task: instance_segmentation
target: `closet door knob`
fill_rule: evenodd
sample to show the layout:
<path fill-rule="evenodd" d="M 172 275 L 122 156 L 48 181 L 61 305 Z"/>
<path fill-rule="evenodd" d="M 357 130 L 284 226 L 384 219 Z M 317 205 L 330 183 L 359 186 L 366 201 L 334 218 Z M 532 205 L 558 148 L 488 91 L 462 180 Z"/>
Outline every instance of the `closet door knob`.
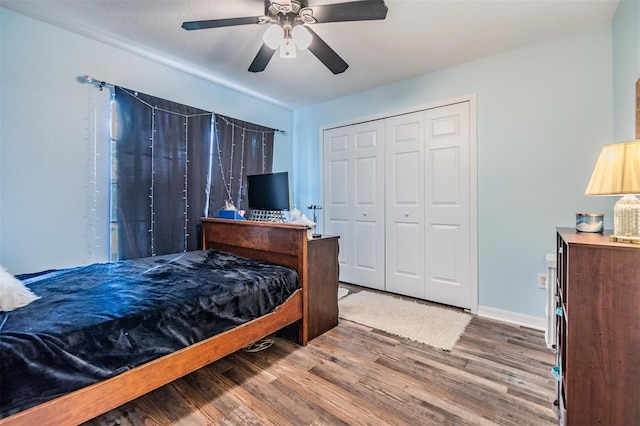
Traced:
<path fill-rule="evenodd" d="M 407 217 L 409 217 L 409 212 L 404 212 L 404 216 Z"/>
<path fill-rule="evenodd" d="M 365 211 L 364 213 L 363 211 L 363 216 L 367 216 L 368 213 Z"/>

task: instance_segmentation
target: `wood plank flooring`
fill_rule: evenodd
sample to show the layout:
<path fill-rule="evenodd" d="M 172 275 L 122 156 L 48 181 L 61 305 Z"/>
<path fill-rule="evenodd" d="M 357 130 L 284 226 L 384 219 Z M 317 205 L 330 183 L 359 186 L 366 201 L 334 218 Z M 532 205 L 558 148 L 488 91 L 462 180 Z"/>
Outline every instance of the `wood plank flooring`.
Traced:
<path fill-rule="evenodd" d="M 551 408 L 556 386 L 549 373 L 555 358 L 545 346 L 543 332 L 510 325 L 474 316 L 461 338 L 451 352 L 436 349 L 341 319 L 338 326 L 302 347 L 282 337 L 274 337 L 274 345 L 256 354 L 240 351 L 88 422 L 87 426 L 112 425 L 436 425 L 556 425 L 557 419 Z"/>

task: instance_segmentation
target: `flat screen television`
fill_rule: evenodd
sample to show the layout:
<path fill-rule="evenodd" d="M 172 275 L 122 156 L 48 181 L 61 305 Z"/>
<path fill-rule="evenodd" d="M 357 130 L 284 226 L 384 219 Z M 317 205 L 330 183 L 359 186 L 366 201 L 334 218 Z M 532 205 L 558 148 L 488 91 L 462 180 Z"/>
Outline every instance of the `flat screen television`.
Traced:
<path fill-rule="evenodd" d="M 290 209 L 288 172 L 281 172 L 267 174 L 247 175 L 247 184 L 248 206 L 249 210 L 277 210 L 281 211 Z"/>

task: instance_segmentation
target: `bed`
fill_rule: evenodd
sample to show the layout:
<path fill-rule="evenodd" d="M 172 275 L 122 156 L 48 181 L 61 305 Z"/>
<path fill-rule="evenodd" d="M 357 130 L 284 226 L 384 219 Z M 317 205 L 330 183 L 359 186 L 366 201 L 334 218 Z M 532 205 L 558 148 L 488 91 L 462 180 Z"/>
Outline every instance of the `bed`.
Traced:
<path fill-rule="evenodd" d="M 270 293 L 279 293 L 270 289 L 268 299 L 285 299 L 266 303 L 262 298 L 259 307 L 249 307 L 248 319 L 231 319 L 211 337 L 174 335 L 154 340 L 152 355 L 139 350 L 142 359 L 141 364 L 112 375 L 109 371 L 103 379 L 99 370 L 96 374 L 100 381 L 90 384 L 84 384 L 78 389 L 0 419 L 0 425 L 77 424 L 84 422 L 181 377 L 296 322 L 299 330 L 298 341 L 304 346 L 308 341 L 307 323 L 307 229 L 303 226 L 244 221 L 204 218 L 202 222 L 202 238 L 203 248 L 202 252 L 141 260 L 142 265 L 134 265 L 161 282 L 169 273 L 169 267 L 178 266 L 178 271 L 193 269 L 193 263 L 214 262 L 234 265 L 237 256 L 281 265 L 287 268 L 273 267 L 282 275 L 294 275 L 295 286 L 290 285 L 277 297 Z M 203 285 L 199 278 L 188 277 L 186 289 L 181 286 L 178 293 L 183 294 Z M 198 311 L 197 321 L 208 324 L 205 316 L 192 305 L 182 310 Z M 102 342 L 92 342 L 90 352 L 97 352 Z M 166 342 L 175 340 L 188 342 L 179 347 Z M 69 276 L 80 275 L 82 268 L 73 268 Z M 113 297 L 120 307 L 122 299 L 115 292 Z M 144 301 L 152 298 L 147 291 L 142 291 Z M 47 272 L 58 278 L 59 271 Z M 265 270 L 259 265 L 255 268 L 261 273 Z M 164 316 L 175 316 L 175 312 L 165 313 Z M 141 335 L 147 335 L 150 330 L 144 330 Z M 261 275 L 256 281 L 264 281 Z M 180 322 L 188 321 L 181 317 Z M 188 324 L 190 330 L 194 324 Z M 251 265 L 254 261 L 246 260 Z"/>

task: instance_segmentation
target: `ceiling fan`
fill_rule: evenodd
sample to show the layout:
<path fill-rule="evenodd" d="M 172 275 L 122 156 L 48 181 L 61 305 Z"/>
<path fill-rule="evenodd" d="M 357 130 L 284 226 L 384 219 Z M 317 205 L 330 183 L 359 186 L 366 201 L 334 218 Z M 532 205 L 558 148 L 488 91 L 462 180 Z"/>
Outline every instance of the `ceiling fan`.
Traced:
<path fill-rule="evenodd" d="M 181 27 L 187 30 L 195 30 L 252 24 L 270 24 L 263 37 L 263 43 L 248 70 L 252 72 L 259 72 L 264 71 L 275 52 L 279 49 L 281 58 L 292 58 L 296 56 L 296 49 L 307 49 L 323 63 L 334 74 L 342 73 L 348 68 L 348 64 L 325 42 L 310 28 L 308 24 L 352 21 L 375 20 L 382 20 L 386 18 L 387 7 L 383 0 L 365 0 L 314 6 L 308 6 L 308 0 L 265 0 L 265 11 L 263 16 L 231 18 L 184 22 Z"/>

